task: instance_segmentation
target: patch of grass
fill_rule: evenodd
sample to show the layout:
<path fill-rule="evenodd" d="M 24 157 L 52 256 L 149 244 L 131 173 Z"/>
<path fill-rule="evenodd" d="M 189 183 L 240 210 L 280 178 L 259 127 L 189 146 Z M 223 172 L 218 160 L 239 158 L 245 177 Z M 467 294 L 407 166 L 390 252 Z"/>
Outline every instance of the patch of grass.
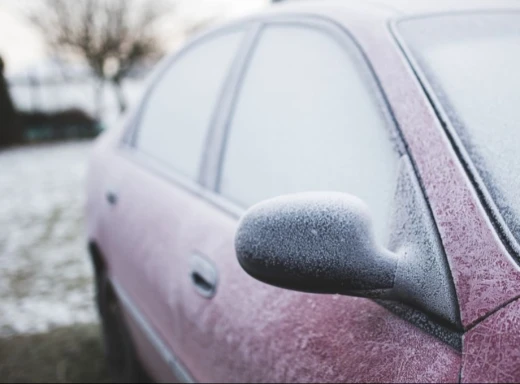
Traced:
<path fill-rule="evenodd" d="M 33 278 L 36 273 L 32 267 L 31 269 L 19 270 L 16 271 L 9 276 L 8 275 L 8 280 L 10 283 L 10 296 L 19 298 L 26 296 L 29 291 L 30 284 Z"/>
<path fill-rule="evenodd" d="M 81 276 L 73 279 L 63 279 L 63 283 L 65 291 L 70 291 L 80 289 L 87 286 L 91 286 L 93 278 L 90 276 Z"/>
<path fill-rule="evenodd" d="M 44 232 L 43 232 L 41 236 L 40 243 L 47 242 L 51 237 L 54 231 L 54 229 L 60 219 L 60 218 L 62 214 L 62 207 L 54 207 L 49 217 L 48 217 Z"/>
<path fill-rule="evenodd" d="M 33 335 L 18 335 L 4 339 L 0 338 L 0 383 L 20 383 L 25 382 L 34 383 L 45 382 L 62 383 L 66 382 L 75 383 L 87 382 L 92 383 L 108 383 L 112 382 L 105 362 L 99 326 L 95 325 L 80 325 L 56 329 L 48 333 Z"/>

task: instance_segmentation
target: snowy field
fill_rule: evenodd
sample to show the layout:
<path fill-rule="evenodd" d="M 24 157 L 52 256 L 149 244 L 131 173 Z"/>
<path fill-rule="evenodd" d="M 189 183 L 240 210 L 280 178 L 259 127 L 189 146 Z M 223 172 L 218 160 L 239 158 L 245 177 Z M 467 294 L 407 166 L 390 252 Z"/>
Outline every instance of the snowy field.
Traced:
<path fill-rule="evenodd" d="M 97 322 L 97 316 L 93 302 L 92 271 L 89 263 L 84 235 L 84 180 L 90 141 L 75 142 L 32 146 L 0 151 L 0 338 L 20 333 L 38 333 L 64 326 Z"/>

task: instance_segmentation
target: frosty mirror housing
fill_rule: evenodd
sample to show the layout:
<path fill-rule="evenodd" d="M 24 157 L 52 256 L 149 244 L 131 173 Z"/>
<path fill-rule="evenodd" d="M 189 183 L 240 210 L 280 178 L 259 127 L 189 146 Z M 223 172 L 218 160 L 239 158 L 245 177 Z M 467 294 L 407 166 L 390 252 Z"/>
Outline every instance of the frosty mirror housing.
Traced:
<path fill-rule="evenodd" d="M 249 209 L 241 219 L 235 238 L 235 246 L 239 263 L 246 272 L 256 279 L 281 288 L 313 293 L 339 294 L 375 298 L 392 298 L 392 291 L 398 263 L 398 256 L 376 244 L 371 221 L 367 206 L 359 199 L 348 194 L 332 192 L 313 192 L 283 196 L 261 202 Z"/>

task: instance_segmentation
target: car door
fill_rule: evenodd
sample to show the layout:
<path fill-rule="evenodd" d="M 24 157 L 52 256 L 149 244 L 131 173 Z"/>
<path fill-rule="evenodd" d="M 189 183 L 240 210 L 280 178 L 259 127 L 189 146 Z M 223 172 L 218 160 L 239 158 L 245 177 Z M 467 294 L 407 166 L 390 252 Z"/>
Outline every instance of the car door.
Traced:
<path fill-rule="evenodd" d="M 314 295 L 289 291 L 262 284 L 249 276 L 239 267 L 234 250 L 234 236 L 240 215 L 246 208 L 263 199 L 286 193 L 313 190 L 343 191 L 361 197 L 371 208 L 377 240 L 391 249 L 407 249 L 423 243 L 423 253 L 436 255 L 439 268 L 428 277 L 427 281 L 439 281 L 449 288 L 447 295 L 431 298 L 441 306 L 451 300 L 456 304 L 442 247 L 421 188 L 379 89 L 362 55 L 347 34 L 325 21 L 291 19 L 266 23 L 259 31 L 245 68 L 236 85 L 235 100 L 222 124 L 220 140 L 213 144 L 222 150 L 207 162 L 214 167 L 214 192 L 206 195 L 206 202 L 195 207 L 186 235 L 192 251 L 210 263 L 219 276 L 215 295 L 206 298 L 195 289 L 186 268 L 180 306 L 179 331 L 186 335 L 181 344 L 184 362 L 197 380 L 205 382 L 232 382 L 415 381 L 459 381 L 461 336 L 412 308 L 364 299 L 334 295 Z M 418 235 L 408 223 L 426 229 Z"/>
<path fill-rule="evenodd" d="M 189 378 L 189 373 L 183 369 L 181 360 L 177 357 L 183 335 L 178 328 L 178 319 L 182 310 L 179 301 L 185 288 L 178 283 L 184 279 L 183 271 L 190 261 L 191 246 L 184 241 L 194 212 L 201 200 L 200 196 L 204 188 L 200 180 L 211 124 L 227 79 L 244 39 L 246 29 L 239 27 L 231 27 L 201 38 L 163 65 L 164 69 L 151 87 L 141 106 L 132 131 L 126 132 L 127 144 L 116 145 L 113 153 L 107 161 L 110 165 L 110 174 L 106 181 L 108 216 L 103 249 L 109 256 L 112 281 L 121 300 L 127 309 L 172 368 L 171 374 L 180 372 L 182 378 Z"/>

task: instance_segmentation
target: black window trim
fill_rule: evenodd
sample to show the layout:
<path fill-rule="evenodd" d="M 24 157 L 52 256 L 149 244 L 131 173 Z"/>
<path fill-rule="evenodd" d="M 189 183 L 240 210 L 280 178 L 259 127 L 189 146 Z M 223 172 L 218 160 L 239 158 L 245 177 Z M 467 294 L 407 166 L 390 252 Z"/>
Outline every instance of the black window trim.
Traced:
<path fill-rule="evenodd" d="M 465 173 L 468 177 L 480 202 L 493 226 L 493 228 L 510 255 L 514 258 L 516 263 L 520 265 L 520 244 L 512 233 L 499 210 L 462 141 L 452 124 L 445 109 L 433 89 L 421 66 L 419 64 L 409 45 L 399 31 L 398 24 L 410 20 L 418 20 L 428 18 L 439 18 L 451 15 L 478 14 L 501 14 L 513 12 L 519 13 L 519 9 L 491 9 L 489 10 L 480 10 L 458 11 L 419 15 L 397 18 L 389 22 L 389 28 L 391 32 L 419 82 L 426 96 L 435 112 L 435 114 L 459 160 L 464 169 Z"/>

